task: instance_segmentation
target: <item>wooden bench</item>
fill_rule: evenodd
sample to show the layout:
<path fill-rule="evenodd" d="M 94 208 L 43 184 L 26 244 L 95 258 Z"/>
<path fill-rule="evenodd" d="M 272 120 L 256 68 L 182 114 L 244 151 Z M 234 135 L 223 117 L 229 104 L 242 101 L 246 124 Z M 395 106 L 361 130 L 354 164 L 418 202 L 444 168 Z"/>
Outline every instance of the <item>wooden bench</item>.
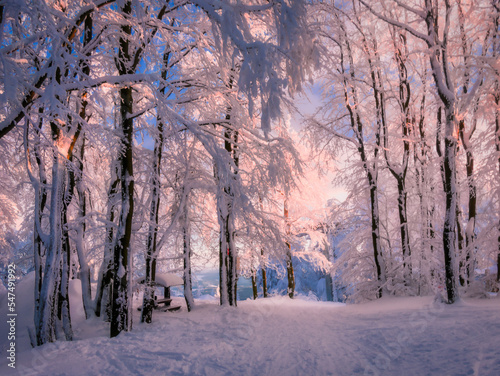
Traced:
<path fill-rule="evenodd" d="M 179 310 L 182 306 L 169 306 L 172 301 L 172 299 L 168 298 L 163 298 L 161 299 L 156 299 L 154 302 L 154 308 L 163 312 L 171 311 L 175 311 Z M 136 308 L 140 311 L 142 310 L 142 307 L 140 307 Z M 165 305 L 162 307 L 160 306 Z"/>
<path fill-rule="evenodd" d="M 161 308 L 160 311 L 162 312 L 171 312 L 175 311 L 180 310 L 181 306 L 168 306 L 164 308 Z"/>
<path fill-rule="evenodd" d="M 171 305 L 169 304 L 173 301 L 172 300 L 171 298 L 164 298 L 160 299 L 156 299 L 155 302 L 154 300 L 155 308 L 157 308 L 161 305 L 165 305 L 167 307 Z"/>
<path fill-rule="evenodd" d="M 172 299 L 170 297 L 170 287 L 175 286 L 180 286 L 184 284 L 183 279 L 175 274 L 171 273 L 156 273 L 155 280 L 152 285 L 156 287 L 163 287 L 164 291 L 164 297 L 159 300 L 156 296 L 153 305 L 154 303 L 154 309 L 161 310 L 162 312 L 171 311 L 175 311 L 179 310 L 182 306 L 171 306 Z M 143 277 L 136 280 L 136 283 L 141 284 L 145 284 L 145 278 Z M 139 312 L 143 307 L 138 307 Z"/>
<path fill-rule="evenodd" d="M 155 309 L 158 309 L 163 312 L 172 311 L 176 311 L 180 309 L 182 307 L 180 306 L 170 306 L 170 304 L 172 301 L 172 299 L 170 298 L 161 298 L 163 299 L 159 299 L 155 300 Z M 164 305 L 164 307 L 160 307 L 160 305 Z"/>

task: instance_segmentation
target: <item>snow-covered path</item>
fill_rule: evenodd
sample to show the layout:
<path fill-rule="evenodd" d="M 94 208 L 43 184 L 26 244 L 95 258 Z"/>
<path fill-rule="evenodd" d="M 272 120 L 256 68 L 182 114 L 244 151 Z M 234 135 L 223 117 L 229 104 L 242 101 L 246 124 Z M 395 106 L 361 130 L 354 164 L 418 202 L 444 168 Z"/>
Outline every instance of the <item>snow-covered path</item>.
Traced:
<path fill-rule="evenodd" d="M 294 300 L 282 297 L 275 298 L 240 302 L 238 308 L 222 308 L 210 302 L 199 301 L 194 312 L 158 313 L 152 325 L 136 323 L 133 331 L 112 339 L 96 337 L 69 342 L 61 342 L 18 353 L 16 372 L 8 370 L 3 358 L 0 362 L 1 375 L 202 375 L 459 375 L 500 375 L 500 299 L 480 300 L 469 300 L 450 306 L 433 302 L 433 298 L 393 298 L 364 304 L 347 306 L 331 303 Z M 89 327 L 80 329 L 80 337 L 87 335 L 92 327 L 95 333 L 106 331 L 99 320 L 83 323 Z"/>

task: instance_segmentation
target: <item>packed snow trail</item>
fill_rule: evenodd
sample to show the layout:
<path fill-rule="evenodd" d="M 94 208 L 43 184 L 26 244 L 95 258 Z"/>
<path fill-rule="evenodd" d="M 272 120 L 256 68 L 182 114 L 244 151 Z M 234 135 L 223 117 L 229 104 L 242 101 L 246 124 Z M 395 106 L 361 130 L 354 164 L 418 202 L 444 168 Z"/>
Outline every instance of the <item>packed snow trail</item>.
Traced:
<path fill-rule="evenodd" d="M 239 302 L 239 308 L 219 307 L 216 302 L 198 301 L 195 310 L 189 314 L 184 307 L 180 312 L 164 313 L 155 312 L 153 325 L 140 324 L 136 310 L 134 330 L 112 339 L 106 338 L 107 328 L 99 319 L 75 323 L 77 341 L 59 342 L 17 353 L 17 370 L 8 369 L 4 356 L 0 363 L 1 375 L 183 375 L 451 375 L 500 375 L 500 299 L 478 300 L 467 300 L 451 306 L 433 302 L 433 298 L 387 298 L 366 304 L 350 305 L 274 297 L 273 298 Z"/>

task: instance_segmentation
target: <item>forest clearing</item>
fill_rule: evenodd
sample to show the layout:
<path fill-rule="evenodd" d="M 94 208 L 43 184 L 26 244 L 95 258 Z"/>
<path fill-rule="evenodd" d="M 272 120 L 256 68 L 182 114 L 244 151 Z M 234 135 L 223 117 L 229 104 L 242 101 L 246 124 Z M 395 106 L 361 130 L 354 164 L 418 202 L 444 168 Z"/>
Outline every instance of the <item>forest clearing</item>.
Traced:
<path fill-rule="evenodd" d="M 41 374 L 249 374 L 443 374 L 498 375 L 500 249 L 500 0 L 0 0 L 0 307 L 2 364 L 11 372 L 30 371 L 30 354 L 38 354 Z"/>

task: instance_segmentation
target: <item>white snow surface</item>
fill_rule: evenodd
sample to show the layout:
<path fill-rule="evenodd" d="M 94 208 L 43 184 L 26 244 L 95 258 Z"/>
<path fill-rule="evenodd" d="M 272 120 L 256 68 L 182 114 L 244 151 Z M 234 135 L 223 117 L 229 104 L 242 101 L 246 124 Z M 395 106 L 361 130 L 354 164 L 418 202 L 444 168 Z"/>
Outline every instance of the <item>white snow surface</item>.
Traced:
<path fill-rule="evenodd" d="M 71 342 L 60 341 L 32 349 L 29 344 L 26 327 L 32 323 L 32 294 L 33 278 L 30 276 L 18 284 L 16 291 L 18 313 L 15 370 L 7 367 L 6 296 L 0 296 L 2 322 L 0 336 L 1 357 L 0 362 L 0 375 L 273 375 L 500 375 L 500 299 L 467 299 L 451 306 L 434 302 L 433 297 L 397 298 L 385 298 L 373 302 L 355 305 L 321 302 L 299 298 L 276 297 L 238 302 L 238 307 L 219 307 L 216 300 L 196 300 L 196 308 L 188 314 L 182 298 L 174 298 L 174 304 L 183 304 L 181 311 L 164 313 L 155 311 L 152 324 L 139 324 L 139 312 L 134 308 L 134 329 L 111 340 L 107 338 L 108 326 L 97 318 L 85 321 L 82 311 L 79 281 L 72 281 L 70 288 L 75 341 Z M 134 306 L 141 305 L 139 299 L 133 298 Z"/>

